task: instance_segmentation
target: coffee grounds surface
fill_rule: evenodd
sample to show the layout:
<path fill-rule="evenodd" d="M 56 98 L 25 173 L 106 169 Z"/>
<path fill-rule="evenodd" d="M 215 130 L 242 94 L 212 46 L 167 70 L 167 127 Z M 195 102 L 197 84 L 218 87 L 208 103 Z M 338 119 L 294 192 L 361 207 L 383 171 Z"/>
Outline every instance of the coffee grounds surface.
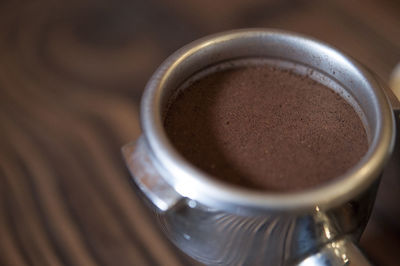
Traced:
<path fill-rule="evenodd" d="M 360 118 L 351 105 L 346 102 L 339 94 L 306 76 L 302 76 L 283 69 L 279 69 L 265 65 L 242 67 L 213 73 L 195 82 L 178 95 L 169 108 L 165 120 L 166 133 L 177 150 L 192 164 L 222 181 L 253 189 L 275 192 L 296 191 L 317 186 L 341 175 L 358 162 L 368 149 L 367 135 Z"/>

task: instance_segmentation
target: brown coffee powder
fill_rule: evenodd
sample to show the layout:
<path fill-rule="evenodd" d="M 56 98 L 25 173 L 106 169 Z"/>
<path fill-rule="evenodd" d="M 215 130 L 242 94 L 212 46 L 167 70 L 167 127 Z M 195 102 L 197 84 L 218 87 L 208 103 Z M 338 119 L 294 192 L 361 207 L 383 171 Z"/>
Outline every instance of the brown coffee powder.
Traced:
<path fill-rule="evenodd" d="M 208 75 L 191 85 L 178 95 L 168 110 L 165 121 L 166 132 L 174 146 L 189 162 L 218 179 L 238 185 L 258 190 L 275 191 L 296 191 L 312 187 L 328 181 L 342 174 L 359 161 L 368 149 L 367 136 L 361 120 L 351 105 L 346 102 L 339 94 L 306 76 L 300 76 L 289 71 L 264 65 L 260 66 L 242 67 L 218 72 Z"/>

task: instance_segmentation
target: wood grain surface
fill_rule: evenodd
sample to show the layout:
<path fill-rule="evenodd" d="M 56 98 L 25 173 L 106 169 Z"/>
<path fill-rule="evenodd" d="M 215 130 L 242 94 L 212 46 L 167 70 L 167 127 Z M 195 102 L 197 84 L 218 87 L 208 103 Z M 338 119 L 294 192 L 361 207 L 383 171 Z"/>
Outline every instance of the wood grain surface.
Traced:
<path fill-rule="evenodd" d="M 295 31 L 310 35 L 334 45 L 362 62 L 387 81 L 393 68 L 400 60 L 400 4 L 397 0 L 335 1 L 280 1 L 276 0 L 188 1 L 169 0 L 127 1 L 0 1 L 0 265 L 194 265 L 193 261 L 178 252 L 158 230 L 142 203 L 133 192 L 120 151 L 120 146 L 139 137 L 138 108 L 141 93 L 147 80 L 163 59 L 181 46 L 201 36 L 228 29 L 248 27 L 273 27 Z M 400 265 L 400 178 L 383 179 L 373 215 L 361 242 L 363 247 L 377 265 Z"/>

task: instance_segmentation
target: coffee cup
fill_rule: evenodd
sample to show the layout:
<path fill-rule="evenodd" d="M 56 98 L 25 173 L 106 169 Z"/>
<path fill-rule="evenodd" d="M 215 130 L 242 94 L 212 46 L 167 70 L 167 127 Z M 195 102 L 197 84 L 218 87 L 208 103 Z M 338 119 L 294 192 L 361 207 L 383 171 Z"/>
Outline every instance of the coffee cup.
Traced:
<path fill-rule="evenodd" d="M 394 148 L 396 119 L 400 111 L 400 102 L 379 78 L 360 63 L 322 42 L 294 33 L 268 29 L 246 29 L 220 33 L 206 37 L 185 46 L 166 59 L 156 71 L 148 82 L 141 103 L 141 123 L 143 134 L 138 140 L 123 147 L 123 153 L 137 192 L 148 202 L 160 226 L 169 239 L 186 254 L 207 265 L 369 265 L 368 261 L 357 245 L 371 212 L 380 178 Z M 365 118 L 369 141 L 368 151 L 360 161 L 345 173 L 333 181 L 314 188 L 293 192 L 271 193 L 239 187 L 221 182 L 193 166 L 178 153 L 167 137 L 163 124 L 168 102 L 182 83 L 197 72 L 222 62 L 244 58 L 269 58 L 291 62 L 311 68 L 330 77 L 342 85 L 359 105 Z"/>

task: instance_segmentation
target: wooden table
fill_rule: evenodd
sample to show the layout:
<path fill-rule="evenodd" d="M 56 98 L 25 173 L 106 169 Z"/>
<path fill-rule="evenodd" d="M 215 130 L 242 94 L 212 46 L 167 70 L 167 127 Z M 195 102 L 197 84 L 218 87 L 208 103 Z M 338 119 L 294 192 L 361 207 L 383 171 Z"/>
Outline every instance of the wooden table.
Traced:
<path fill-rule="evenodd" d="M 392 69 L 400 60 L 400 2 L 395 0 L 337 1 L 293 1 L 259 0 L 245 1 L 233 0 L 224 2 L 211 0 L 193 1 L 165 0 L 125 1 L 1 1 L 0 6 L 0 231 L 0 265 L 189 265 L 193 263 L 174 248 L 156 228 L 146 209 L 132 191 L 128 180 L 129 176 L 122 159 L 120 146 L 139 137 L 138 106 L 141 93 L 148 78 L 165 57 L 184 44 L 206 34 L 234 28 L 253 27 L 278 27 L 311 35 L 336 46 L 364 63 L 387 81 Z M 379 265 L 400 265 L 400 178 L 383 179 L 373 215 L 361 242 L 373 261 Z"/>

